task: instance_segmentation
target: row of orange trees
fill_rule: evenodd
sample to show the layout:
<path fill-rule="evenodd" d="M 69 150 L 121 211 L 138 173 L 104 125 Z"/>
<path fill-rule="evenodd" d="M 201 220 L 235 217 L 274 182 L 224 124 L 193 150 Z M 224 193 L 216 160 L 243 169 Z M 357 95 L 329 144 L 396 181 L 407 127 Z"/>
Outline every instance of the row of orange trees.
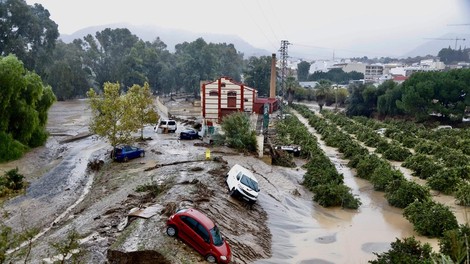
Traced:
<path fill-rule="evenodd" d="M 403 213 L 405 218 L 409 220 L 419 234 L 431 237 L 440 237 L 440 253 L 450 257 L 454 260 L 461 260 L 463 256 L 468 254 L 468 249 L 465 245 L 465 236 L 470 235 L 470 229 L 468 225 L 458 226 L 458 222 L 448 206 L 432 201 L 428 188 L 411 181 L 406 180 L 403 174 L 392 167 L 384 154 L 388 150 L 387 146 L 397 146 L 406 150 L 402 145 L 396 142 L 389 142 L 371 134 L 369 136 L 378 140 L 379 144 L 358 132 L 366 129 L 351 122 L 344 116 L 339 116 L 331 113 L 323 112 L 325 118 L 317 116 L 304 106 L 294 106 L 322 136 L 327 145 L 337 148 L 349 162 L 348 166 L 357 170 L 356 176 L 369 180 L 377 191 L 385 191 L 385 196 L 390 205 L 405 209 Z M 382 157 L 370 152 L 358 142 L 358 140 L 370 145 L 372 144 L 383 145 Z M 351 137 L 350 132 L 356 134 L 356 139 Z M 455 253 L 455 248 L 461 249 L 459 253 Z M 412 156 L 410 152 L 407 157 Z M 342 131 L 351 131 L 346 133 Z"/>

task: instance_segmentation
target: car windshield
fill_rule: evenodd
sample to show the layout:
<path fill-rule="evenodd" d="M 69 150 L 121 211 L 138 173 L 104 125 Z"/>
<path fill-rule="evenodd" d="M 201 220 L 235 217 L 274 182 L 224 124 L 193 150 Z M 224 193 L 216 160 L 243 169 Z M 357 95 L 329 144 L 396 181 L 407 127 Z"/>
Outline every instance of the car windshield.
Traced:
<path fill-rule="evenodd" d="M 258 183 L 252 179 L 250 178 L 245 175 L 243 175 L 240 181 L 243 184 L 247 186 L 251 189 L 256 191 L 260 190 L 258 188 Z"/>
<path fill-rule="evenodd" d="M 216 246 L 221 246 L 223 244 L 223 240 L 219 230 L 217 226 L 213 226 L 215 227 L 210 230 L 210 232 L 213 240 L 213 244 Z"/>

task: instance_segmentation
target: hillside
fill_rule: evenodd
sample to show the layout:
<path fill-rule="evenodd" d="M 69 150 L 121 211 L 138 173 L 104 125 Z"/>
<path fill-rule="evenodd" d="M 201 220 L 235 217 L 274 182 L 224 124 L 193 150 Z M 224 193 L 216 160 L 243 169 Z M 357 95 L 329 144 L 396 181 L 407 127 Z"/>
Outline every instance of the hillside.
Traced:
<path fill-rule="evenodd" d="M 102 25 L 84 28 L 70 35 L 62 34 L 60 37 L 64 42 L 69 43 L 78 38 L 82 38 L 89 34 L 95 35 L 96 32 L 101 31 L 107 28 L 127 28 L 134 34 L 145 41 L 152 41 L 159 37 L 167 45 L 167 49 L 171 52 L 174 52 L 175 45 L 185 42 L 191 42 L 201 37 L 207 42 L 218 43 L 232 43 L 238 51 L 244 54 L 246 58 L 253 56 L 259 56 L 270 55 L 272 52 L 255 47 L 250 44 L 236 35 L 226 34 L 198 33 L 177 29 L 171 29 L 154 26 L 139 26 L 127 24 L 110 24 L 106 25 Z"/>

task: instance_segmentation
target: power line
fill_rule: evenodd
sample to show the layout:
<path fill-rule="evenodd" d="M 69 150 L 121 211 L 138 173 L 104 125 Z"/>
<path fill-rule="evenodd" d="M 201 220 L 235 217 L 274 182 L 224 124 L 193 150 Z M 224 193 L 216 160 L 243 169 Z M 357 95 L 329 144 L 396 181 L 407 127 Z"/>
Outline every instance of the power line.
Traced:
<path fill-rule="evenodd" d="M 242 4 L 244 9 L 249 13 L 249 16 L 253 22 L 257 27 L 260 32 L 261 32 L 264 37 L 273 48 L 276 49 L 276 45 L 270 40 L 262 29 L 253 17 L 249 8 L 246 8 L 245 4 L 242 0 L 240 1 Z"/>

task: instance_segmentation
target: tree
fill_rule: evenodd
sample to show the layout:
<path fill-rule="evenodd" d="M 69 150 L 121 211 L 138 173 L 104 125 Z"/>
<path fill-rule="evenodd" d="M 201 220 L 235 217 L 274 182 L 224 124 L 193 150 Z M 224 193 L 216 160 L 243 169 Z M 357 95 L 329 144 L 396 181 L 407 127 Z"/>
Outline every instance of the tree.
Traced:
<path fill-rule="evenodd" d="M 256 135 L 255 131 L 251 129 L 250 120 L 247 114 L 240 112 L 236 112 L 224 117 L 221 125 L 223 130 L 225 133 L 225 140 L 229 146 L 240 150 L 255 151 L 257 150 Z"/>
<path fill-rule="evenodd" d="M 92 114 L 91 121 L 89 127 L 90 131 L 101 137 L 107 138 L 114 149 L 119 144 L 129 143 L 131 140 L 132 132 L 135 132 L 140 128 L 136 122 L 135 111 L 127 98 L 120 94 L 120 83 L 114 83 L 106 82 L 103 87 L 103 94 L 101 95 L 97 94 L 93 89 L 90 89 L 87 94 Z"/>
<path fill-rule="evenodd" d="M 413 115 L 419 121 L 423 121 L 429 119 L 432 115 L 439 116 L 445 120 L 461 122 L 465 112 L 466 106 L 470 105 L 470 69 L 461 69 L 459 70 L 453 70 L 446 72 L 419 72 L 414 74 L 402 84 L 402 97 L 400 101 L 397 101 L 397 106 L 408 114 Z"/>
<path fill-rule="evenodd" d="M 84 97 L 89 87 L 93 85 L 91 73 L 83 67 L 82 59 L 85 54 L 80 45 L 75 41 L 72 43 L 67 44 L 59 40 L 56 45 L 56 47 L 52 55 L 53 61 L 50 65 L 46 66 L 45 73 L 45 82 L 52 86 L 52 88 L 58 100 L 65 100 L 80 97 Z"/>
<path fill-rule="evenodd" d="M 79 241 L 81 237 L 81 236 L 74 228 L 67 233 L 67 237 L 65 240 L 56 242 L 52 242 L 51 241 L 50 246 L 55 249 L 60 256 L 59 263 L 62 264 L 67 263 L 66 260 L 70 257 L 71 257 L 75 260 L 73 263 L 77 263 L 75 261 L 77 261 L 79 254 L 80 245 Z"/>
<path fill-rule="evenodd" d="M 211 80 L 216 78 L 217 60 L 216 55 L 208 44 L 201 38 L 199 38 L 191 43 L 185 42 L 175 46 L 176 66 L 178 79 L 177 80 L 177 85 L 183 89 L 184 91 L 191 92 L 196 96 L 198 95 L 200 88 L 200 81 L 205 80 Z"/>
<path fill-rule="evenodd" d="M 148 83 L 145 83 L 143 87 L 137 85 L 133 85 L 129 90 L 126 96 L 128 97 L 129 103 L 132 107 L 135 112 L 134 115 L 136 116 L 135 120 L 140 128 L 141 132 L 140 138 L 143 140 L 143 129 L 146 124 L 154 124 L 158 121 L 159 117 L 154 105 L 154 100 Z"/>
<path fill-rule="evenodd" d="M 425 243 L 424 245 L 413 237 L 403 238 L 403 241 L 397 238 L 396 241 L 391 243 L 391 249 L 388 251 L 380 254 L 374 253 L 378 258 L 375 260 L 369 261 L 369 263 L 374 264 L 390 264 L 397 263 L 420 264 L 429 264 L 433 263 L 431 258 L 432 254 L 432 248 L 429 243 Z"/>
<path fill-rule="evenodd" d="M 305 61 L 301 61 L 303 62 L 298 63 L 297 68 L 297 78 L 299 82 L 307 81 L 311 64 Z"/>
<path fill-rule="evenodd" d="M 374 86 L 370 85 L 360 84 L 356 84 L 354 85 L 350 85 L 349 89 L 350 95 L 348 102 L 347 101 L 346 114 L 349 116 L 364 116 L 368 117 L 372 115 L 373 111 L 375 110 L 375 106 L 377 102 L 376 92 L 377 90 Z"/>
<path fill-rule="evenodd" d="M 329 92 L 330 92 L 331 86 L 331 82 L 323 80 L 324 81 L 320 81 L 320 83 L 315 89 L 315 99 L 316 101 L 319 106 L 321 112 L 324 105 L 325 105 L 325 101 Z"/>
<path fill-rule="evenodd" d="M 422 201 L 416 200 L 404 209 L 403 215 L 407 219 L 414 225 L 414 229 L 421 235 L 432 237 L 439 237 L 443 236 L 444 232 L 458 228 L 458 223 L 456 218 L 448 206 L 435 202 L 429 199 L 430 200 Z"/>
<path fill-rule="evenodd" d="M 55 96 L 49 86 L 44 86 L 40 77 L 36 74 L 25 69 L 22 62 L 12 55 L 5 57 L 0 57 L 0 125 L 0 137 L 17 141 L 24 146 L 35 147 L 39 146 L 45 143 L 47 136 L 46 127 L 48 110 L 55 100 Z M 10 150 L 0 147 L 0 151 L 7 151 L 4 153 L 0 153 L 0 157 L 5 156 L 7 161 L 10 154 L 18 158 L 18 152 L 21 148 L 18 144 L 6 141 L 5 145 L 15 146 L 16 151 L 10 153 Z"/>
<path fill-rule="evenodd" d="M 244 71 L 245 83 L 249 86 L 258 90 L 258 94 L 260 97 L 269 95 L 270 82 L 271 70 L 271 63 L 272 57 L 268 56 L 262 56 L 258 58 L 256 57 L 250 57 L 248 60 L 246 70 Z"/>
<path fill-rule="evenodd" d="M 81 45 L 83 50 L 85 51 L 84 60 L 84 64 L 87 68 L 95 77 L 98 87 L 102 87 L 105 82 L 118 82 L 125 87 L 130 87 L 133 83 L 126 83 L 128 74 L 128 72 L 134 72 L 132 63 L 125 63 L 129 58 L 131 50 L 139 40 L 139 38 L 131 33 L 128 28 L 121 28 L 113 29 L 107 28 L 104 30 L 96 33 L 95 38 L 90 34 L 84 37 L 83 41 L 77 41 L 77 44 Z"/>
<path fill-rule="evenodd" d="M 287 96 L 288 105 L 292 105 L 293 100 L 294 98 L 295 90 L 300 86 L 296 79 L 292 76 L 288 76 L 286 80 Z"/>
<path fill-rule="evenodd" d="M 58 25 L 50 19 L 50 14 L 42 5 L 38 4 L 31 6 L 27 5 L 26 1 L 22 0 L 5 0 L 0 2 L 0 39 L 0 56 L 5 56 L 10 54 L 14 54 L 24 63 L 26 68 L 31 71 L 35 70 L 37 73 L 42 74 L 46 65 L 50 64 L 52 51 L 55 47 L 55 42 L 59 36 Z"/>

